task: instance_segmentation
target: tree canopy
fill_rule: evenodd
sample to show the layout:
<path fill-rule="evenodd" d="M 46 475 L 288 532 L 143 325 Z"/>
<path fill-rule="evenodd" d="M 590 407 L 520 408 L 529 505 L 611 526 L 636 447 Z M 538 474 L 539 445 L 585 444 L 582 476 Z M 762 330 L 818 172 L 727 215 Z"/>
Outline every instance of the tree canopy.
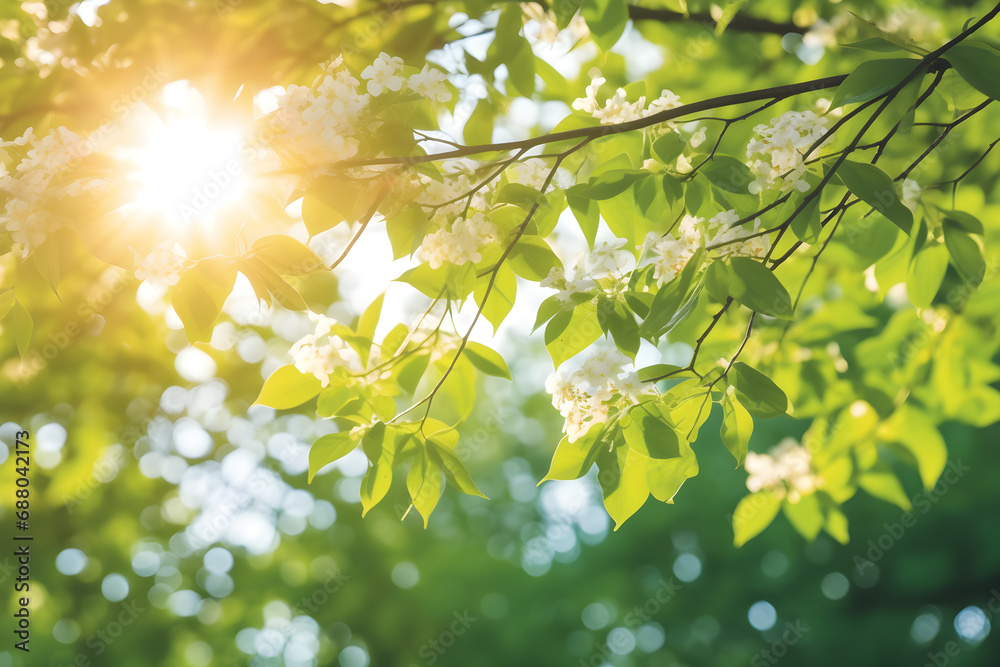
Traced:
<path fill-rule="evenodd" d="M 1000 8 L 989 3 L 775 3 L 595 0 L 548 3 L 251 0 L 5 3 L 0 24 L 0 221 L 1 424 L 14 464 L 13 433 L 34 432 L 37 521 L 98 522 L 110 503 L 136 509 L 71 549 L 86 582 L 88 548 L 156 580 L 148 599 L 160 614 L 221 616 L 233 591 L 232 551 L 244 576 L 288 559 L 268 589 L 324 582 L 308 594 L 353 596 L 345 611 L 363 616 L 380 583 L 349 587 L 346 560 L 380 560 L 379 549 L 415 544 L 410 528 L 425 527 L 432 539 L 418 543 L 461 575 L 462 564 L 433 539 L 470 547 L 489 536 L 489 553 L 539 577 L 563 556 L 633 523 L 653 532 L 676 516 L 695 524 L 703 506 L 724 517 L 734 546 L 793 528 L 799 551 L 846 545 L 861 581 L 880 558 L 865 551 L 845 503 L 861 494 L 866 511 L 917 517 L 968 472 L 956 452 L 1000 421 L 997 156 Z M 281 650 L 266 646 L 267 627 L 237 637 L 238 650 L 268 664 L 325 664 L 335 645 L 341 664 L 352 665 L 350 630 L 317 627 L 318 603 L 283 598 Z M 188 630 L 191 648 L 175 664 L 218 664 L 219 653 Z M 364 621 L 367 646 L 401 622 L 383 608 Z M 538 497 L 561 507 L 565 523 L 515 505 Z M 502 618 L 508 598 L 485 589 L 481 613 Z M 385 656 L 433 664 L 442 653 L 416 641 L 418 655 Z M 713 661 L 678 640 L 673 649 L 690 662 Z M 641 596 L 656 599 L 663 577 L 648 575 Z M 685 492 L 697 476 L 719 492 Z M 79 619 L 68 645 L 88 640 Z"/>

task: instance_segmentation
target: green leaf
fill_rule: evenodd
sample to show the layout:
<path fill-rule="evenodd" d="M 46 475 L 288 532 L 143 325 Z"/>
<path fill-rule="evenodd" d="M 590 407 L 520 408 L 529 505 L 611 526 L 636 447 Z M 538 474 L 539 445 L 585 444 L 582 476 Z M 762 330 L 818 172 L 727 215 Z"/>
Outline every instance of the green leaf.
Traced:
<path fill-rule="evenodd" d="M 982 222 L 975 217 L 968 213 L 963 211 L 943 209 L 935 206 L 941 213 L 944 221 L 958 226 L 962 228 L 967 232 L 980 235 L 984 234 L 984 228 Z"/>
<path fill-rule="evenodd" d="M 211 329 L 234 285 L 237 271 L 232 261 L 221 258 L 210 258 L 201 260 L 183 274 L 171 293 L 171 304 L 184 325 L 186 335 L 189 341 L 206 340 Z"/>
<path fill-rule="evenodd" d="M 590 470 L 602 449 L 606 449 L 607 443 L 600 438 L 601 428 L 593 428 L 572 443 L 566 435 L 558 444 L 552 459 L 548 473 L 539 483 L 549 480 L 569 480 L 581 478 Z"/>
<path fill-rule="evenodd" d="M 631 447 L 620 446 L 610 453 L 603 447 L 597 458 L 597 463 L 600 469 L 598 480 L 602 488 L 605 506 L 609 514 L 615 522 L 615 531 L 646 502 L 649 496 L 648 467 L 650 459 L 635 452 Z"/>
<path fill-rule="evenodd" d="M 584 194 L 586 186 L 580 185 L 569 188 L 566 192 L 567 202 L 588 242 L 589 246 L 593 249 L 600 220 L 600 212 L 598 204 L 592 199 Z"/>
<path fill-rule="evenodd" d="M 254 242 L 251 247 L 251 252 L 279 275 L 304 275 L 318 270 L 327 268 L 320 257 L 307 247 L 298 241 L 286 235 L 274 235 L 263 237 Z"/>
<path fill-rule="evenodd" d="M 781 507 L 781 500 L 770 490 L 762 490 L 746 496 L 738 503 L 733 515 L 734 545 L 740 547 L 761 532 L 770 525 Z"/>
<path fill-rule="evenodd" d="M 358 446 L 359 441 L 346 432 L 339 432 L 322 436 L 312 444 L 309 453 L 309 468 L 308 481 L 310 484 L 320 469 L 350 453 Z"/>
<path fill-rule="evenodd" d="M 723 400 L 723 423 L 721 429 L 721 436 L 723 443 L 736 460 L 738 467 L 743 464 L 747 454 L 750 440 L 753 430 L 753 420 L 749 412 L 744 408 L 736 397 L 727 393 Z"/>
<path fill-rule="evenodd" d="M 12 308 L 16 301 L 14 292 L 12 288 L 8 288 L 1 292 L 0 293 L 0 319 L 5 318 Z"/>
<path fill-rule="evenodd" d="M 621 36 L 629 20 L 626 0 L 583 0 L 581 12 L 587 24 L 595 41 L 603 52 L 609 52 Z"/>
<path fill-rule="evenodd" d="M 410 206 L 399 213 L 386 218 L 386 231 L 392 247 L 394 260 L 410 255 L 419 248 L 426 233 L 428 222 L 426 213 L 418 206 Z"/>
<path fill-rule="evenodd" d="M 272 300 L 277 301 L 282 307 L 292 310 L 306 310 L 307 306 L 300 294 L 286 281 L 282 278 L 259 257 L 249 256 L 237 260 L 236 268 L 245 275 L 253 288 L 256 295 L 270 305 Z"/>
<path fill-rule="evenodd" d="M 698 249 L 688 261 L 681 273 L 672 280 L 659 288 L 650 306 L 649 313 L 644 320 L 640 330 L 641 335 L 645 337 L 658 337 L 676 323 L 680 310 L 688 297 L 690 288 L 700 268 L 704 253 L 703 249 Z"/>
<path fill-rule="evenodd" d="M 908 296 L 912 303 L 919 308 L 925 308 L 930 306 L 941 285 L 947 270 L 949 254 L 947 248 L 942 244 L 936 243 L 921 249 L 914 258 L 909 270 L 906 282 Z"/>
<path fill-rule="evenodd" d="M 858 66 L 841 84 L 837 89 L 830 105 L 831 110 L 847 104 L 866 102 L 884 94 L 893 88 L 915 69 L 920 63 L 918 59 L 902 58 L 900 59 L 883 59 L 867 61 Z"/>
<path fill-rule="evenodd" d="M 263 405 L 277 409 L 289 409 L 305 403 L 318 395 L 322 388 L 320 381 L 313 375 L 304 374 L 297 370 L 294 365 L 287 365 L 278 368 L 267 378 L 254 404 Z"/>
<path fill-rule="evenodd" d="M 507 260 L 508 264 L 515 274 L 528 280 L 538 282 L 547 277 L 552 268 L 562 267 L 562 263 L 544 240 L 536 236 L 522 236 L 512 250 Z"/>
<path fill-rule="evenodd" d="M 492 325 L 495 333 L 511 310 L 515 302 L 517 291 L 517 281 L 515 273 L 508 265 L 504 264 L 500 266 L 488 297 L 486 299 L 486 290 L 489 283 L 490 276 L 488 275 L 479 279 L 474 290 L 474 298 L 476 303 L 482 310 L 482 314 Z"/>
<path fill-rule="evenodd" d="M 688 143 L 676 132 L 672 131 L 663 134 L 652 143 L 651 150 L 654 155 L 665 165 L 673 165 L 678 157 L 683 151 Z"/>
<path fill-rule="evenodd" d="M 900 201 L 891 178 L 875 165 L 845 160 L 837 169 L 836 174 L 847 188 L 855 195 L 898 226 L 908 235 L 913 227 L 913 216 L 911 211 Z"/>
<path fill-rule="evenodd" d="M 733 369 L 736 375 L 734 383 L 738 400 L 753 416 L 765 419 L 785 414 L 788 406 L 787 399 L 783 391 L 766 376 L 743 362 L 738 361 L 733 364 Z"/>
<path fill-rule="evenodd" d="M 906 50 L 902 46 L 882 38 L 878 37 L 871 37 L 851 43 L 839 44 L 843 47 L 876 52 L 889 52 Z"/>
<path fill-rule="evenodd" d="M 848 522 L 846 516 L 838 509 L 834 507 L 827 507 L 826 522 L 824 526 L 825 530 L 841 544 L 847 544 L 849 541 Z"/>
<path fill-rule="evenodd" d="M 981 283 L 985 274 L 986 265 L 980 247 L 972 237 L 962 229 L 954 225 L 945 224 L 943 229 L 945 244 L 950 255 L 953 263 L 961 276 L 967 282 L 974 285 Z"/>
<path fill-rule="evenodd" d="M 623 302 L 602 297 L 598 302 L 597 311 L 599 324 L 604 332 L 611 334 L 619 350 L 633 360 L 640 347 L 639 327 L 631 310 Z"/>
<path fill-rule="evenodd" d="M 528 42 L 524 37 L 518 36 L 513 40 L 518 47 L 509 60 L 505 61 L 508 71 L 509 81 L 520 95 L 530 98 L 535 91 L 535 58 Z"/>
<path fill-rule="evenodd" d="M 19 302 L 15 300 L 9 311 L 9 315 L 14 336 L 17 348 L 23 358 L 30 345 L 33 329 L 33 321 L 32 317 L 26 308 Z"/>
<path fill-rule="evenodd" d="M 680 438 L 666 416 L 653 403 L 645 403 L 632 407 L 620 423 L 625 440 L 629 447 L 643 456 L 654 459 L 669 459 L 681 456 L 680 447 Z"/>
<path fill-rule="evenodd" d="M 1000 99 L 1000 51 L 985 43 L 973 40 L 966 40 L 952 47 L 944 54 L 944 58 L 949 61 L 965 81 L 982 93 L 994 99 Z"/>
<path fill-rule="evenodd" d="M 465 346 L 464 353 L 472 364 L 479 370 L 485 374 L 510 380 L 511 376 L 509 369 L 504 359 L 500 354 L 486 346 L 470 340 Z"/>
<path fill-rule="evenodd" d="M 610 199 L 626 191 L 641 178 L 648 176 L 649 172 L 642 170 L 625 169 L 606 172 L 590 179 L 584 191 L 585 195 L 594 200 L 605 200 Z"/>
<path fill-rule="evenodd" d="M 432 438 L 428 438 L 427 443 L 428 453 L 431 459 L 443 470 L 445 477 L 450 484 L 464 493 L 488 499 L 478 488 L 462 462 L 452 449 L 438 442 Z"/>
<path fill-rule="evenodd" d="M 420 447 L 413 461 L 407 477 L 407 488 L 411 498 L 411 503 L 423 519 L 424 526 L 426 529 L 428 520 L 440 497 L 442 489 L 442 478 L 440 465 L 431 460 L 425 448 Z"/>
<path fill-rule="evenodd" d="M 363 517 L 379 502 L 384 498 L 391 485 L 395 455 L 409 439 L 410 435 L 399 432 L 379 422 L 366 433 L 362 440 L 362 446 L 371 464 L 362 481 L 360 492 Z"/>
<path fill-rule="evenodd" d="M 761 262 L 748 257 L 732 257 L 726 267 L 725 276 L 728 282 L 728 290 L 731 297 L 752 310 L 774 317 L 789 319 L 792 317 L 792 302 L 789 293 L 773 273 Z"/>
<path fill-rule="evenodd" d="M 488 97 L 478 102 L 464 128 L 464 137 L 467 145 L 474 145 L 489 144 L 492 140 L 495 114 Z"/>
<path fill-rule="evenodd" d="M 819 208 L 821 197 L 816 196 L 796 215 L 790 221 L 790 226 L 795 236 L 805 243 L 813 244 L 818 240 L 822 228 Z M 779 210 L 778 219 L 784 221 L 798 209 L 802 201 L 802 197 L 793 197 Z"/>
<path fill-rule="evenodd" d="M 319 187 L 308 190 L 302 198 L 302 217 L 310 236 L 315 236 L 336 226 L 345 220 L 345 215 L 327 203 L 324 196 L 319 195 Z"/>
<path fill-rule="evenodd" d="M 446 262 L 437 269 L 432 269 L 429 264 L 424 263 L 403 273 L 397 280 L 411 285 L 428 297 L 435 298 L 442 296 L 449 299 L 458 300 L 463 299 L 473 291 L 476 283 L 476 270 L 471 261 L 459 266 Z"/>
<path fill-rule="evenodd" d="M 717 37 L 722 35 L 730 23 L 741 9 L 747 5 L 749 0 L 731 0 L 724 8 L 716 23 L 715 34 Z"/>
<path fill-rule="evenodd" d="M 797 532 L 810 541 L 814 540 L 823 527 L 824 517 L 820 503 L 816 494 L 808 494 L 800 498 L 795 504 L 786 500 L 782 505 L 783 512 Z"/>
<path fill-rule="evenodd" d="M 647 481 L 651 495 L 662 503 L 673 503 L 673 498 L 686 480 L 698 474 L 699 468 L 697 460 L 693 452 L 686 443 L 682 443 L 682 457 L 667 459 L 649 459 L 647 463 Z"/>
<path fill-rule="evenodd" d="M 912 510 L 912 506 L 898 478 L 888 465 L 880 464 L 860 474 L 857 480 L 858 486 L 873 496 L 894 504 L 906 511 Z"/>
<path fill-rule="evenodd" d="M 731 156 L 718 154 L 707 163 L 700 170 L 712 184 L 726 191 L 744 195 L 748 194 L 748 185 L 755 180 L 745 163 Z"/>
<path fill-rule="evenodd" d="M 589 302 L 576 306 L 573 310 L 561 313 L 548 322 L 545 332 L 545 344 L 556 369 L 565 361 L 586 348 L 599 338 L 602 332 L 598 320 L 595 306 Z"/>
<path fill-rule="evenodd" d="M 913 456 L 922 482 L 925 489 L 932 489 L 947 465 L 947 447 L 936 425 L 926 414 L 907 404 L 903 404 L 894 414 L 890 420 L 879 428 L 878 437 L 885 441 L 899 443 Z"/>

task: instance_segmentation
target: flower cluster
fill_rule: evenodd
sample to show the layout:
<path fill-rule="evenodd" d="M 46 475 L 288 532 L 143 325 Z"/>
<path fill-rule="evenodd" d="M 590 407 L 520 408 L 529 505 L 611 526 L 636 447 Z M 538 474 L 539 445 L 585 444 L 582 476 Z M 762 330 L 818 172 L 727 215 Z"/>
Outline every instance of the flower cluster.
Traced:
<path fill-rule="evenodd" d="M 678 227 L 678 236 L 669 233 L 662 237 L 653 232 L 648 234 L 642 248 L 643 256 L 650 250 L 654 267 L 654 277 L 657 281 L 658 287 L 669 281 L 681 272 L 698 248 L 704 246 L 704 240 L 700 225 L 705 219 L 685 214 Z"/>
<path fill-rule="evenodd" d="M 313 333 L 304 336 L 292 345 L 290 351 L 295 368 L 304 374 L 311 374 L 317 378 L 323 387 L 328 386 L 330 377 L 339 367 L 360 368 L 360 360 L 356 353 L 338 336 L 331 332 L 337 321 L 330 318 L 310 312 L 309 317 L 316 325 Z"/>
<path fill-rule="evenodd" d="M 755 218 L 753 229 L 748 231 L 735 224 L 741 219 L 734 209 L 730 209 L 711 218 L 707 221 L 708 233 L 707 246 L 718 246 L 715 251 L 722 255 L 748 255 L 758 257 L 765 257 L 771 246 L 769 235 L 761 233 L 761 218 Z"/>
<path fill-rule="evenodd" d="M 343 161 L 357 155 L 359 142 L 355 135 L 359 120 L 370 102 L 369 95 L 359 92 L 359 82 L 343 65 L 343 59 L 339 57 L 324 68 L 324 74 L 320 75 L 311 87 L 290 85 L 283 96 L 279 97 L 278 106 L 271 120 L 280 137 L 286 141 L 292 151 L 311 163 Z"/>
<path fill-rule="evenodd" d="M 808 495 L 822 485 L 823 480 L 813 472 L 811 465 L 811 456 L 809 451 L 792 438 L 786 438 L 766 454 L 748 453 L 744 465 L 749 475 L 746 483 L 748 489 L 752 492 L 771 490 L 780 497 L 787 495 L 789 501 L 796 504 L 803 495 Z"/>
<path fill-rule="evenodd" d="M 361 72 L 361 77 L 365 82 L 365 93 L 361 88 L 361 83 L 346 67 L 341 56 L 323 66 L 323 72 L 310 87 L 290 85 L 278 100 L 278 107 L 270 120 L 280 139 L 287 143 L 289 149 L 310 163 L 333 162 L 349 159 L 357 155 L 359 145 L 358 130 L 366 124 L 366 113 L 372 98 L 391 92 L 410 91 L 437 102 L 445 102 L 452 98 L 446 84 L 446 75 L 441 71 L 424 66 L 423 70 L 406 78 L 402 59 L 383 53 Z"/>
<path fill-rule="evenodd" d="M 29 127 L 22 136 L 11 141 L 0 142 L 0 148 L 25 151 L 13 174 L 0 164 L 0 192 L 6 201 L 4 212 L 0 213 L 0 222 L 15 243 L 23 244 L 25 256 L 34 247 L 44 242 L 49 235 L 64 223 L 47 205 L 51 200 L 77 196 L 89 191 L 105 189 L 108 184 L 106 180 L 91 178 L 55 179 L 56 175 L 89 154 L 91 150 L 85 141 L 65 127 L 58 127 L 39 139 Z"/>
<path fill-rule="evenodd" d="M 183 249 L 176 243 L 165 241 L 158 245 L 148 254 L 144 257 L 136 254 L 135 261 L 135 275 L 138 280 L 147 280 L 151 283 L 163 286 L 172 286 L 178 282 L 186 264 L 187 256 Z"/>
<path fill-rule="evenodd" d="M 461 265 L 470 261 L 474 263 L 481 261 L 480 249 L 487 245 L 498 243 L 500 239 L 499 230 L 488 220 L 483 212 L 475 212 L 467 217 L 457 219 L 451 224 L 450 229 L 444 227 L 424 237 L 420 250 L 422 258 L 429 263 L 432 269 L 438 269 L 445 262 Z"/>
<path fill-rule="evenodd" d="M 748 185 L 750 193 L 757 194 L 766 189 L 778 188 L 781 193 L 793 188 L 801 192 L 807 191 L 810 186 L 803 178 L 806 171 L 806 162 L 813 154 L 808 152 L 811 146 L 822 138 L 826 132 L 827 119 L 807 110 L 803 112 L 790 111 L 766 124 L 754 126 L 754 132 L 758 135 L 749 142 L 746 150 L 747 164 L 756 179 Z"/>
<path fill-rule="evenodd" d="M 604 77 L 596 76 L 586 88 L 586 97 L 575 99 L 572 105 L 573 109 L 585 112 L 597 119 L 603 124 L 613 124 L 626 122 L 649 116 L 665 110 L 675 108 L 681 105 L 678 96 L 669 90 L 663 90 L 658 98 L 651 100 L 647 107 L 646 96 L 641 96 L 636 102 L 628 102 L 626 91 L 622 88 L 618 88 L 613 96 L 607 99 L 603 105 L 598 102 L 597 95 L 600 88 L 606 81 Z"/>
<path fill-rule="evenodd" d="M 577 302 L 576 295 L 587 294 L 600 287 L 605 287 L 610 295 L 617 293 L 624 284 L 629 273 L 636 265 L 635 258 L 632 253 L 624 249 L 626 239 L 616 239 L 615 241 L 598 243 L 592 252 L 580 256 L 570 269 L 571 279 L 563 268 L 557 267 L 552 268 L 546 278 L 541 281 L 541 287 L 558 290 L 557 298 L 565 305 L 569 306 Z"/>
<path fill-rule="evenodd" d="M 534 42 L 552 47 L 556 45 L 563 36 L 567 37 L 568 46 L 570 47 L 589 35 L 590 31 L 585 20 L 579 12 L 574 15 L 565 29 L 560 31 L 554 12 L 545 9 L 541 4 L 535 2 L 521 3 L 524 16 L 529 19 L 524 30 L 525 36 Z"/>
<path fill-rule="evenodd" d="M 587 359 L 578 371 L 568 374 L 564 371 L 558 371 L 547 379 L 545 387 L 552 396 L 552 405 L 559 410 L 565 421 L 563 429 L 571 443 L 585 435 L 592 426 L 606 421 L 611 408 L 638 403 L 644 396 L 655 395 L 655 388 L 651 385 L 640 382 L 635 371 L 622 370 L 630 363 L 625 356 L 615 350 L 599 350 Z"/>

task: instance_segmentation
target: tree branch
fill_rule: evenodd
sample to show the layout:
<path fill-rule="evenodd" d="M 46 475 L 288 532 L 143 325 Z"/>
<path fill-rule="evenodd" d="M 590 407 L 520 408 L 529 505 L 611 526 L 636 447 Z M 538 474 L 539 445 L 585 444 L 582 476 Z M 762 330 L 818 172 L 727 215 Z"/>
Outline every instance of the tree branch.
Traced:
<path fill-rule="evenodd" d="M 629 6 L 629 17 L 634 21 L 647 20 L 665 23 L 674 23 L 690 21 L 700 23 L 714 30 L 718 22 L 707 12 L 691 12 L 686 15 L 682 13 L 660 8 L 652 8 L 636 6 Z M 780 23 L 756 17 L 738 13 L 727 26 L 727 30 L 784 35 L 788 33 L 803 34 L 808 31 L 810 27 L 801 27 L 790 22 Z"/>

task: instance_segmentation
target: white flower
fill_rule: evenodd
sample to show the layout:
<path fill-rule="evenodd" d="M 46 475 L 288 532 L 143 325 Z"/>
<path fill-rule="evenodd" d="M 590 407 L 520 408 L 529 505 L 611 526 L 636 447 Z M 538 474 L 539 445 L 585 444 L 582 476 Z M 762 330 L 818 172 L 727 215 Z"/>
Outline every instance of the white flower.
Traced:
<path fill-rule="evenodd" d="M 620 277 L 634 268 L 635 264 L 635 259 L 631 252 L 623 249 L 627 242 L 625 239 L 615 239 L 614 241 L 597 243 L 593 251 L 586 258 L 583 265 L 583 272 L 595 278 L 607 276 Z"/>
<path fill-rule="evenodd" d="M 901 200 L 904 205 L 915 213 L 919 202 L 922 189 L 918 182 L 909 178 L 904 178 L 901 189 L 902 193 Z"/>
<path fill-rule="evenodd" d="M 703 238 L 699 226 L 705 219 L 685 214 L 679 225 L 677 238 L 671 233 L 659 238 L 647 238 L 643 245 L 643 253 L 650 249 L 653 255 L 654 277 L 660 286 L 669 281 L 681 272 L 696 250 L 703 245 Z"/>
<path fill-rule="evenodd" d="M 752 230 L 746 230 L 739 226 L 735 226 L 740 219 L 735 210 L 731 209 L 712 217 L 707 223 L 709 237 L 707 241 L 708 246 L 723 246 L 714 249 L 721 256 L 732 254 L 765 257 L 771 246 L 769 235 L 761 233 L 761 219 L 756 217 Z"/>
<path fill-rule="evenodd" d="M 352 158 L 357 154 L 359 142 L 355 137 L 355 130 L 370 101 L 369 95 L 359 91 L 360 82 L 343 66 L 341 57 L 323 66 L 323 72 L 310 87 L 290 85 L 278 99 L 278 107 L 270 118 L 271 127 L 276 131 L 275 143 L 284 145 L 310 163 L 336 162 Z"/>
<path fill-rule="evenodd" d="M 467 218 L 461 218 L 453 223 L 450 230 L 443 228 L 425 236 L 420 249 L 422 258 L 429 263 L 432 269 L 437 269 L 445 262 L 460 265 L 470 261 L 474 263 L 481 261 L 480 249 L 486 245 L 499 243 L 500 237 L 498 229 L 485 218 L 485 213 L 475 212 Z"/>
<path fill-rule="evenodd" d="M 310 374 L 317 378 L 323 387 L 328 386 L 330 377 L 340 366 L 355 369 L 360 368 L 360 358 L 340 337 L 331 333 L 332 327 L 337 323 L 330 318 L 309 312 L 309 317 L 316 325 L 315 331 L 304 336 L 292 345 L 289 351 L 293 359 L 294 366 L 303 374 Z"/>
<path fill-rule="evenodd" d="M 93 190 L 107 189 L 108 181 L 89 177 L 56 178 L 93 150 L 87 142 L 66 128 L 61 126 L 50 131 L 39 139 L 30 128 L 20 137 L 0 143 L 0 148 L 12 149 L 5 152 L 23 156 L 12 173 L 8 173 L 5 167 L 0 174 L 0 198 L 6 201 L 0 216 L 0 224 L 11 236 L 13 242 L 23 245 L 23 253 L 26 257 L 31 249 L 41 244 L 55 231 L 69 221 L 54 214 L 49 204 L 56 200 L 77 196 Z"/>
<path fill-rule="evenodd" d="M 154 247 L 150 253 L 143 257 L 136 254 L 135 259 L 135 275 L 138 280 L 147 280 L 152 284 L 164 286 L 173 286 L 178 282 L 187 262 L 187 256 L 183 249 L 176 243 L 165 241 Z"/>
<path fill-rule="evenodd" d="M 766 189 L 776 188 L 783 193 L 792 188 L 802 192 L 807 191 L 810 185 L 803 179 L 806 171 L 805 162 L 810 159 L 818 148 L 808 153 L 811 146 L 820 140 L 826 132 L 827 119 L 808 110 L 804 112 L 790 111 L 772 120 L 770 124 L 761 124 L 754 127 L 754 132 L 758 135 L 748 143 L 746 153 L 748 160 L 747 165 L 756 178 L 748 187 L 750 194 L 757 194 Z"/>
<path fill-rule="evenodd" d="M 389 56 L 386 52 L 381 52 L 377 59 L 370 65 L 363 70 L 361 75 L 363 79 L 368 80 L 367 90 L 371 95 L 378 96 L 382 94 L 385 89 L 396 92 L 402 88 L 404 81 L 401 75 L 404 64 L 401 58 Z"/>
<path fill-rule="evenodd" d="M 448 102 L 451 98 L 451 93 L 445 84 L 447 80 L 445 73 L 439 70 L 430 68 L 426 63 L 420 73 L 411 75 L 408 82 L 409 88 L 414 92 L 427 98 L 437 102 Z"/>
<path fill-rule="evenodd" d="M 618 350 L 597 350 L 583 363 L 580 369 L 571 374 L 561 370 L 550 376 L 545 383 L 546 391 L 552 395 L 552 403 L 564 418 L 564 430 L 570 442 L 574 442 L 596 424 L 605 423 L 612 407 L 623 409 L 640 401 L 645 397 L 657 395 L 653 384 L 639 383 L 637 373 L 629 368 L 630 361 Z"/>
<path fill-rule="evenodd" d="M 704 143 L 706 136 L 707 131 L 705 127 L 701 127 L 691 138 L 688 143 L 693 147 L 697 147 Z"/>
<path fill-rule="evenodd" d="M 597 97 L 598 90 L 606 81 L 605 77 L 595 76 L 586 89 L 586 97 L 574 100 L 571 108 L 587 113 L 600 120 L 602 124 L 613 124 L 626 122 L 649 116 L 664 110 L 681 106 L 677 95 L 668 90 L 663 90 L 660 97 L 650 102 L 647 109 L 646 104 L 646 99 L 644 95 L 634 102 L 628 102 L 626 91 L 622 88 L 618 88 L 613 96 L 605 101 L 603 106 L 598 102 Z"/>

